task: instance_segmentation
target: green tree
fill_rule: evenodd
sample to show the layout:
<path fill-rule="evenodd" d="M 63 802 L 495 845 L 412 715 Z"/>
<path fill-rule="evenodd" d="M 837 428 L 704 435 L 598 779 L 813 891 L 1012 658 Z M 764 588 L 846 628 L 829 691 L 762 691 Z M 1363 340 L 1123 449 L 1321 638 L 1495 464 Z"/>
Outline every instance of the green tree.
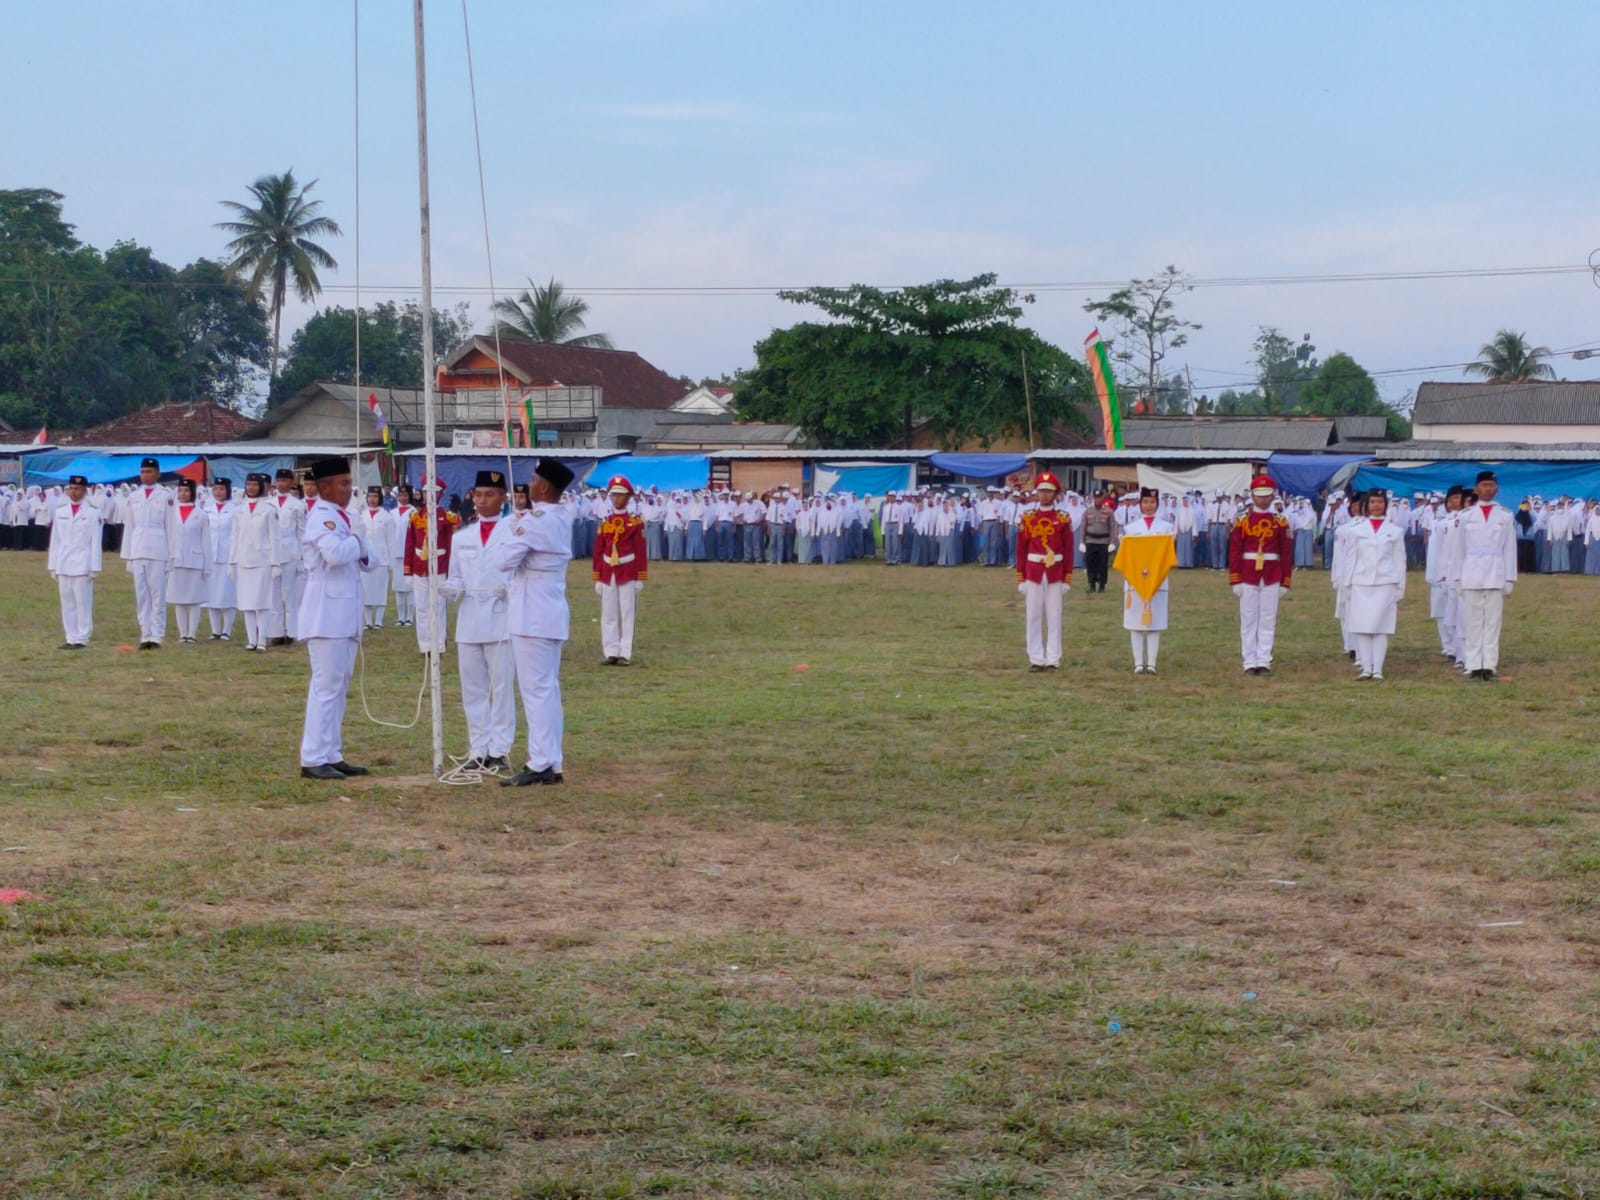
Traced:
<path fill-rule="evenodd" d="M 361 385 L 413 389 L 422 387 L 421 305 L 413 300 L 400 304 L 390 301 L 363 308 L 361 328 Z M 287 351 L 284 369 L 273 385 L 269 404 L 276 404 L 317 380 L 349 382 L 355 378 L 356 330 L 354 310 L 337 306 L 315 314 L 294 334 Z M 468 306 L 464 302 L 452 310 L 434 310 L 434 346 L 449 349 L 472 337 Z"/>
<path fill-rule="evenodd" d="M 1496 334 L 1493 340 L 1480 347 L 1479 360 L 1467 365 L 1464 371 L 1481 377 L 1488 382 L 1511 383 L 1555 378 L 1555 370 L 1544 360 L 1552 354 L 1548 346 L 1530 347 L 1525 334 L 1502 328 Z"/>
<path fill-rule="evenodd" d="M 60 219 L 64 195 L 44 187 L 12 190 L 0 190 L 0 255 L 20 247 L 30 247 L 48 252 L 65 253 L 75 249 L 79 244 L 73 233 L 73 227 Z"/>
<path fill-rule="evenodd" d="M 552 277 L 548 285 L 542 287 L 528 280 L 529 288 L 516 297 L 504 297 L 495 302 L 494 313 L 498 320 L 498 334 L 503 339 L 541 343 L 552 343 L 600 349 L 612 349 L 612 340 L 604 333 L 583 334 L 589 309 L 588 302 L 580 297 L 566 295 L 561 285 Z"/>
<path fill-rule="evenodd" d="M 1386 420 L 1386 436 L 1397 441 L 1409 438 L 1411 430 L 1409 421 L 1380 398 L 1377 387 L 1370 374 L 1348 354 L 1336 352 L 1323 362 L 1312 379 L 1305 383 L 1300 393 L 1301 411 L 1310 414 L 1335 417 L 1354 415 L 1383 416 Z"/>
<path fill-rule="evenodd" d="M 1158 407 L 1163 385 L 1162 364 L 1169 352 L 1186 346 L 1189 332 L 1201 329 L 1200 324 L 1179 318 L 1176 309 L 1177 298 L 1193 289 L 1189 276 L 1171 264 L 1153 278 L 1135 279 L 1103 300 L 1090 300 L 1082 306 L 1112 335 L 1107 338 L 1112 359 L 1122 367 L 1122 378 L 1150 408 Z"/>
<path fill-rule="evenodd" d="M 313 301 L 321 290 L 317 269 L 336 269 L 335 259 L 312 238 L 342 233 L 335 221 L 320 214 L 321 202 L 306 199 L 317 180 L 299 186 L 291 170 L 281 175 L 259 177 L 249 188 L 257 203 L 253 206 L 233 201 L 220 202 L 236 213 L 238 220 L 219 222 L 216 227 L 235 236 L 225 247 L 232 256 L 227 269 L 236 276 L 248 275 L 250 295 L 260 296 L 265 284 L 268 288 L 267 306 L 272 318 L 272 343 L 268 378 L 276 378 L 279 353 L 282 310 L 291 284 L 301 301 Z"/>
<path fill-rule="evenodd" d="M 880 446 L 909 441 L 914 419 L 926 419 L 936 440 L 949 447 L 973 438 L 984 444 L 1028 432 L 1030 396 L 1034 435 L 1042 440 L 1056 424 L 1088 429 L 1081 407 L 1090 396 L 1086 370 L 1066 353 L 1019 325 L 1018 297 L 989 274 L 962 281 L 944 280 L 892 292 L 863 286 L 781 292 L 783 300 L 822 308 L 830 323 L 805 322 L 772 333 L 755 346 L 756 365 L 738 378 L 735 398 L 740 418 L 795 423 L 825 445 L 846 448 Z"/>
<path fill-rule="evenodd" d="M 1278 415 L 1295 413 L 1299 406 L 1299 394 L 1302 386 L 1316 374 L 1317 361 L 1309 332 L 1298 345 L 1275 327 L 1261 326 L 1253 343 L 1256 355 L 1258 385 L 1265 413 Z"/>

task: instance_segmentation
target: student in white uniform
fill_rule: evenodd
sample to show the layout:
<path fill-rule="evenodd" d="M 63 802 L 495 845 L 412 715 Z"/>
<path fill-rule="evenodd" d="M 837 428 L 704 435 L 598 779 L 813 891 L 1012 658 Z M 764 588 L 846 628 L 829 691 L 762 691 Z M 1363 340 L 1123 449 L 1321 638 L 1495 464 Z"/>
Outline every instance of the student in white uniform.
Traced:
<path fill-rule="evenodd" d="M 275 473 L 273 502 L 279 513 L 278 525 L 280 576 L 280 605 L 273 615 L 269 635 L 270 644 L 287 645 L 294 641 L 299 597 L 300 546 L 302 542 L 306 516 L 306 503 L 298 496 L 294 472 L 288 468 L 280 468 Z"/>
<path fill-rule="evenodd" d="M 212 558 L 206 598 L 204 605 L 211 630 L 211 640 L 230 641 L 237 608 L 236 587 L 229 565 L 232 547 L 232 528 L 234 513 L 231 479 L 219 478 L 213 483 L 211 504 L 206 508 L 206 517 L 210 530 L 209 546 Z"/>
<path fill-rule="evenodd" d="M 1355 643 L 1358 680 L 1382 680 L 1389 637 L 1394 633 L 1399 602 L 1405 593 L 1407 566 L 1404 524 L 1388 520 L 1388 496 L 1379 489 L 1366 494 L 1366 517 L 1348 523 L 1349 532 L 1339 547 L 1339 568 L 1347 578 L 1346 623 Z"/>
<path fill-rule="evenodd" d="M 457 600 L 456 641 L 459 674 L 469 740 L 469 759 L 462 765 L 469 770 L 509 770 L 508 757 L 515 733 L 515 676 L 508 624 L 508 575 L 491 562 L 496 549 L 510 534 L 511 522 L 500 519 L 506 498 L 507 477 L 499 470 L 478 471 L 472 500 L 477 520 L 459 529 L 452 539 L 448 576 L 443 588 L 446 598 Z"/>
<path fill-rule="evenodd" d="M 1452 542 L 1452 560 L 1448 572 L 1458 584 L 1462 596 L 1467 673 L 1473 678 L 1490 682 L 1496 678 L 1504 597 L 1510 596 L 1517 578 L 1515 523 L 1509 511 L 1493 502 L 1499 488 L 1493 471 L 1480 471 L 1476 481 L 1477 502 L 1462 511 L 1457 520 L 1458 535 Z"/>
<path fill-rule="evenodd" d="M 415 623 L 415 595 L 411 578 L 404 570 L 406 532 L 410 518 L 415 510 L 413 491 L 409 484 L 400 484 L 395 490 L 397 504 L 391 515 L 393 520 L 391 545 L 386 550 L 391 575 L 390 585 L 395 601 L 397 627 L 412 627 Z"/>
<path fill-rule="evenodd" d="M 361 574 L 364 616 L 363 628 L 369 630 L 382 629 L 387 603 L 391 562 L 385 557 L 384 549 L 393 546 L 394 528 L 391 516 L 382 506 L 382 488 L 374 485 L 367 488 L 365 504 L 356 520 L 357 532 L 375 552 L 373 560 L 363 566 Z"/>
<path fill-rule="evenodd" d="M 88 483 L 83 475 L 72 475 L 66 487 L 66 499 L 53 514 L 47 564 L 49 574 L 57 581 L 65 639 L 60 649 L 79 650 L 86 648 L 93 634 L 93 584 L 102 568 L 101 511 L 86 502 Z"/>
<path fill-rule="evenodd" d="M 1425 574 L 1430 586 L 1430 616 L 1436 620 L 1441 644 L 1441 654 L 1459 666 L 1464 658 L 1464 641 L 1460 636 L 1460 594 L 1448 578 L 1449 544 L 1456 531 L 1456 520 L 1463 504 L 1464 490 L 1460 485 L 1452 485 L 1444 497 L 1444 510 L 1433 517 L 1426 535 Z"/>
<path fill-rule="evenodd" d="M 300 752 L 301 776 L 337 782 L 369 771 L 343 760 L 342 723 L 358 648 L 361 622 L 360 567 L 374 554 L 353 529 L 346 507 L 353 489 L 348 460 L 331 457 L 314 463 L 311 470 L 318 484 L 318 497 L 308 511 L 301 556 L 305 585 L 300 602 L 298 635 L 307 645 L 311 671 Z"/>
<path fill-rule="evenodd" d="M 1169 582 L 1165 580 L 1150 600 L 1150 624 L 1143 624 L 1144 603 L 1125 579 L 1124 584 L 1123 626 L 1130 634 L 1135 674 L 1156 674 L 1161 633 L 1168 627 Z M 1129 520 L 1123 530 L 1123 538 L 1155 536 L 1179 536 L 1172 521 L 1158 513 L 1159 495 L 1156 489 L 1140 488 L 1139 515 Z"/>
<path fill-rule="evenodd" d="M 124 531 L 121 555 L 134 581 L 141 650 L 159 649 L 164 639 L 167 623 L 166 600 L 166 574 L 177 537 L 176 501 L 170 491 L 159 484 L 160 467 L 156 459 L 146 458 L 141 461 L 138 486 L 129 491 L 122 504 Z"/>
<path fill-rule="evenodd" d="M 572 472 L 556 459 L 540 458 L 529 486 L 530 509 L 513 517 L 509 534 L 492 546 L 487 565 L 508 575 L 508 623 L 519 689 L 528 726 L 527 759 L 520 772 L 500 782 L 504 786 L 554 785 L 563 781 L 563 717 L 559 678 L 562 645 L 569 635 L 569 614 L 566 596 L 566 573 L 572 554 L 572 512 L 561 501 L 561 493 L 572 480 Z"/>
<path fill-rule="evenodd" d="M 181 644 L 194 644 L 197 640 L 202 607 L 206 600 L 213 555 L 209 523 L 202 508 L 196 502 L 196 484 L 187 478 L 177 481 L 176 491 L 179 532 L 174 547 L 167 583 L 167 600 L 173 608 Z"/>
<path fill-rule="evenodd" d="M 280 573 L 276 506 L 265 496 L 271 482 L 266 474 L 252 473 L 246 477 L 244 500 L 235 511 L 229 564 L 235 583 L 238 606 L 243 617 L 248 651 L 265 653 L 273 613 L 277 610 Z"/>

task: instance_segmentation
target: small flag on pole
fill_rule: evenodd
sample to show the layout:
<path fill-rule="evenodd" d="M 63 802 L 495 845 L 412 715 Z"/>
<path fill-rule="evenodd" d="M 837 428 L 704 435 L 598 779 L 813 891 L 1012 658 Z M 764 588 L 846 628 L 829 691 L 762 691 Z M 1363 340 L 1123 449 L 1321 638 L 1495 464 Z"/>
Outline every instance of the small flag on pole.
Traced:
<path fill-rule="evenodd" d="M 1107 347 L 1096 327 L 1085 339 L 1085 354 L 1102 413 L 1106 449 L 1120 450 L 1124 448 L 1116 386 L 1107 351 Z"/>
<path fill-rule="evenodd" d="M 386 451 L 392 453 L 393 449 L 392 435 L 382 409 L 377 400 L 375 393 L 369 393 L 368 404 L 372 419 Z"/>
<path fill-rule="evenodd" d="M 35 438 L 33 440 L 32 444 L 37 445 L 44 445 L 48 444 L 47 439 L 47 427 L 42 426 Z"/>

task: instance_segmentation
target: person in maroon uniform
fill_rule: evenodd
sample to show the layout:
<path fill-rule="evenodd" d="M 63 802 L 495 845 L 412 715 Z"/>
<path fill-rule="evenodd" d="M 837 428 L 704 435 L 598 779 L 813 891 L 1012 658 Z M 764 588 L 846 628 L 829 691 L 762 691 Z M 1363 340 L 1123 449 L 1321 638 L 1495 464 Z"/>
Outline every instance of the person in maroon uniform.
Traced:
<path fill-rule="evenodd" d="M 1245 674 L 1260 676 L 1271 673 L 1278 604 L 1282 593 L 1290 588 L 1293 560 L 1293 541 L 1287 520 L 1270 508 L 1278 490 L 1274 480 L 1263 473 L 1251 481 L 1251 503 L 1230 528 L 1228 544 L 1229 581 L 1240 606 L 1241 647 Z"/>
<path fill-rule="evenodd" d="M 608 492 L 612 508 L 598 529 L 595 541 L 592 576 L 601 604 L 601 634 L 605 665 L 630 665 L 632 652 L 637 596 L 648 576 L 645 524 L 641 517 L 627 510 L 635 491 L 625 476 L 617 475 L 608 482 Z"/>

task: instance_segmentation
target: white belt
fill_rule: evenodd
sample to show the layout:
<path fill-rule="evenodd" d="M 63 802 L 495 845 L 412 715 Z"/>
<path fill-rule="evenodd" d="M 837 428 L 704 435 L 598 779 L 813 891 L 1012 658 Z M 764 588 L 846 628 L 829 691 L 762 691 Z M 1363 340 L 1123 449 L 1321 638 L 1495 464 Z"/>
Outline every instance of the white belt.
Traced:
<path fill-rule="evenodd" d="M 603 556 L 602 561 L 608 564 L 615 565 L 619 565 L 635 561 L 636 554 L 630 554 L 628 555 L 619 557 L 614 561 L 608 556 Z"/>
<path fill-rule="evenodd" d="M 1277 561 L 1280 556 L 1278 553 L 1260 553 L 1249 551 L 1244 551 L 1244 558 L 1248 560 L 1258 558 L 1263 561 Z"/>
<path fill-rule="evenodd" d="M 1028 561 L 1042 563 L 1046 561 L 1046 555 L 1035 553 L 1031 553 L 1027 555 Z M 1052 560 L 1054 562 L 1064 562 L 1068 559 L 1066 555 L 1055 555 Z"/>

